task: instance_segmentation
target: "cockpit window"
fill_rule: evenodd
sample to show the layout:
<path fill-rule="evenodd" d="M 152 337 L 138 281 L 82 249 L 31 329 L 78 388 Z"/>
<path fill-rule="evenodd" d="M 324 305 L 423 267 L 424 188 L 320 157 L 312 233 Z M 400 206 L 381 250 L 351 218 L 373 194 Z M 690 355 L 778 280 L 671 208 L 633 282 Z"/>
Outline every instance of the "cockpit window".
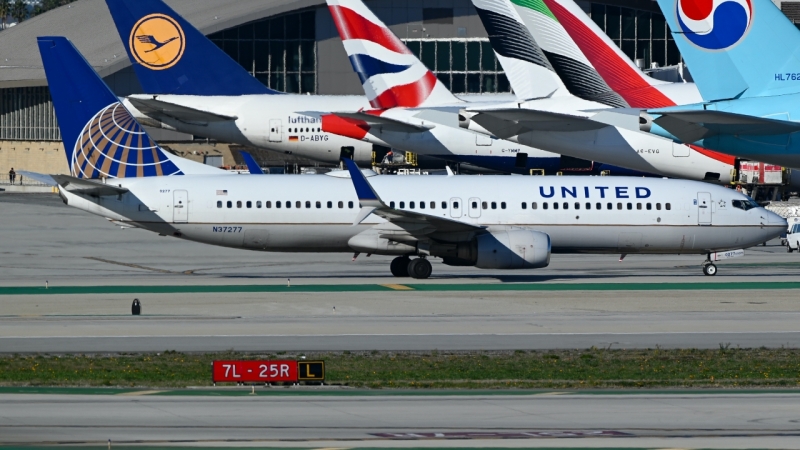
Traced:
<path fill-rule="evenodd" d="M 746 200 L 732 200 L 731 205 L 736 208 L 746 211 L 750 209 L 756 208 L 760 206 L 752 199 L 748 199 Z"/>

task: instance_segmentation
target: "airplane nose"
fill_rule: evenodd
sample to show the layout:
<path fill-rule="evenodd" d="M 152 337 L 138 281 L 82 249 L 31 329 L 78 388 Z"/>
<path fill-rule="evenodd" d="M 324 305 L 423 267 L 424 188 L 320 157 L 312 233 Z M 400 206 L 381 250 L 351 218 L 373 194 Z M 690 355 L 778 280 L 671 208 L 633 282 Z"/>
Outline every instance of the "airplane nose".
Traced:
<path fill-rule="evenodd" d="M 786 219 L 771 211 L 765 210 L 767 215 L 768 223 L 771 225 L 781 225 L 784 227 L 788 227 L 788 223 Z"/>

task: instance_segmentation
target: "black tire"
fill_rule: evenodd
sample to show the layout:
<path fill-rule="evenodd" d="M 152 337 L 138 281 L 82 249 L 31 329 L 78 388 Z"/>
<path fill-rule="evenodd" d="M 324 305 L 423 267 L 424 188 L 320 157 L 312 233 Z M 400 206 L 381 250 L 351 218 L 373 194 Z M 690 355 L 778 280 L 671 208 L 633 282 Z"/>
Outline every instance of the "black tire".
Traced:
<path fill-rule="evenodd" d="M 710 263 L 703 266 L 703 271 L 704 275 L 708 276 L 712 276 L 716 275 L 717 271 L 717 267 L 714 264 Z"/>
<path fill-rule="evenodd" d="M 427 279 L 431 275 L 432 271 L 432 267 L 430 263 L 427 259 L 422 258 L 418 258 L 411 261 L 408 265 L 408 272 L 411 277 L 417 279 Z"/>
<path fill-rule="evenodd" d="M 410 259 L 406 256 L 402 256 L 393 259 L 390 265 L 390 270 L 392 274 L 396 277 L 408 277 L 409 275 L 408 268 Z"/>

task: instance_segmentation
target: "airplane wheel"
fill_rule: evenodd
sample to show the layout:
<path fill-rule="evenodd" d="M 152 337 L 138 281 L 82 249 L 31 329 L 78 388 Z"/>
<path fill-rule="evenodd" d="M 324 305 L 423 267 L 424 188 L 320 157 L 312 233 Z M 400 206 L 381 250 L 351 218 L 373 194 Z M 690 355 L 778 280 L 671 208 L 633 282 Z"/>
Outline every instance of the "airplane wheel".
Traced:
<path fill-rule="evenodd" d="M 716 275 L 717 271 L 717 269 L 715 265 L 711 263 L 709 263 L 703 266 L 703 273 L 707 276 L 712 276 Z"/>
<path fill-rule="evenodd" d="M 427 279 L 431 275 L 432 271 L 432 267 L 430 263 L 427 259 L 421 258 L 417 258 L 409 262 L 408 267 L 408 272 L 411 277 L 417 279 Z"/>
<path fill-rule="evenodd" d="M 792 253 L 793 251 L 793 249 L 789 243 L 787 243 L 787 251 L 788 253 Z"/>
<path fill-rule="evenodd" d="M 407 256 L 402 256 L 400 257 L 394 258 L 390 264 L 390 270 L 392 274 L 396 277 L 408 277 L 409 275 L 408 269 L 410 260 Z"/>

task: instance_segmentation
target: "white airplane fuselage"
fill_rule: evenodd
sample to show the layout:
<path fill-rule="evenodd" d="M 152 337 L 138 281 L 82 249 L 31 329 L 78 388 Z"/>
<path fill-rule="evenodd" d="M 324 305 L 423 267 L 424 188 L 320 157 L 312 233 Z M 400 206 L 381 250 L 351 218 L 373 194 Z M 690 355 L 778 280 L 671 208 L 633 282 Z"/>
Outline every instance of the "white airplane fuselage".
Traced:
<path fill-rule="evenodd" d="M 786 221 L 763 208 L 755 207 L 748 197 L 729 189 L 701 182 L 631 177 L 590 177 L 422 176 L 418 177 L 374 176 L 367 178 L 375 191 L 391 207 L 477 225 L 489 232 L 519 228 L 549 234 L 553 252 L 695 254 L 750 247 L 782 234 L 786 228 Z M 323 175 L 189 175 L 108 180 L 110 184 L 130 190 L 120 196 L 90 197 L 59 188 L 61 197 L 70 205 L 117 222 L 163 234 L 208 244 L 245 249 L 284 252 L 353 252 L 348 242 L 358 234 L 377 227 L 383 233 L 402 232 L 401 228 L 373 215 L 358 225 L 351 225 L 359 212 L 359 202 L 350 179 Z M 462 233 L 438 235 L 438 240 L 456 242 L 472 239 Z M 414 253 L 413 237 L 399 239 L 413 248 L 403 252 Z M 399 252 L 375 250 L 374 254 L 395 254 Z"/>

